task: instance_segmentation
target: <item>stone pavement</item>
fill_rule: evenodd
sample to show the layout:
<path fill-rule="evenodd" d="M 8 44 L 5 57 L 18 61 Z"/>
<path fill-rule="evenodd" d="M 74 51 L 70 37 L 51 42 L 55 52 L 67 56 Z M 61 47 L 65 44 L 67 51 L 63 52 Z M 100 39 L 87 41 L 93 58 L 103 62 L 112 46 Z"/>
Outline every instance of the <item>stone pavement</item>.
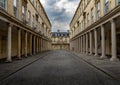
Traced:
<path fill-rule="evenodd" d="M 94 67 L 87 63 L 77 56 L 72 54 L 71 52 L 58 50 L 56 51 L 52 51 L 46 55 L 41 59 L 39 59 L 33 63 L 20 70 L 13 74 L 8 77 L 2 81 L 1 80 L 0 85 L 120 85 L 120 82 L 115 79 L 114 79 L 108 75 L 107 75 Z"/>
<path fill-rule="evenodd" d="M 114 62 L 110 61 L 109 57 L 108 59 L 101 60 L 99 56 L 98 57 L 86 55 L 85 54 L 81 54 L 74 52 L 72 53 L 78 56 L 82 59 L 89 64 L 90 64 L 102 71 L 107 74 L 113 77 L 118 80 L 120 80 L 120 61 L 118 61 Z"/>
<path fill-rule="evenodd" d="M 3 80 L 8 77 L 20 70 L 26 67 L 36 61 L 40 59 L 41 58 L 42 58 L 50 52 L 42 52 L 44 53 L 40 53 L 36 55 L 28 56 L 27 58 L 23 57 L 21 58 L 23 59 L 19 60 L 13 59 L 13 62 L 11 63 L 6 63 L 4 62 L 3 64 L 3 60 L 1 63 L 0 61 L 0 81 Z"/>

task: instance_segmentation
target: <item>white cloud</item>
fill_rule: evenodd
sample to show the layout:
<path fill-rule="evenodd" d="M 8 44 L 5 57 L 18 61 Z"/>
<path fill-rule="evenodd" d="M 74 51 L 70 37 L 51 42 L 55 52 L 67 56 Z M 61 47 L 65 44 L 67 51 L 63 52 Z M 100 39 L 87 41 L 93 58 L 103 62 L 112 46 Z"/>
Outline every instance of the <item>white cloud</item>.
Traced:
<path fill-rule="evenodd" d="M 52 23 L 52 27 L 53 29 L 51 30 L 56 31 L 58 29 L 62 30 L 60 31 L 65 31 L 69 29 L 69 25 L 71 18 L 72 18 L 78 4 L 79 0 L 40 0 L 44 7 L 46 11 L 48 16 L 49 16 L 50 20 Z"/>
<path fill-rule="evenodd" d="M 75 10 L 77 6 L 76 4 L 78 3 L 74 1 L 75 2 L 71 2 L 67 0 L 61 0 L 57 2 L 55 6 L 56 6 L 56 8 L 60 10 L 65 9 L 65 12 L 70 16 L 72 16 L 73 15 Z"/>

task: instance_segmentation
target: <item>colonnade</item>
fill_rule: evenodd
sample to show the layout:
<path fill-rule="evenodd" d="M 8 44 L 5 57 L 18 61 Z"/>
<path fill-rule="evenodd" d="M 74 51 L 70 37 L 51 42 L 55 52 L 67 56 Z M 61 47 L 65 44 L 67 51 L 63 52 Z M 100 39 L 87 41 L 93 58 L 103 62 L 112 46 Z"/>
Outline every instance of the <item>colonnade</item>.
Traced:
<path fill-rule="evenodd" d="M 18 28 L 17 31 L 18 32 L 17 35 L 18 33 L 17 37 L 18 35 L 17 40 L 18 38 L 17 42 L 17 46 L 18 45 L 16 49 L 17 51 L 17 55 L 18 59 L 21 59 L 22 53 L 22 41 L 21 43 L 22 39 L 23 39 L 24 39 L 24 57 L 27 57 L 29 55 L 33 55 L 41 52 L 50 50 L 51 48 L 50 49 L 51 45 L 50 41 L 51 43 L 50 39 L 49 39 L 44 36 L 37 34 L 34 33 L 34 34 L 28 31 L 24 30 L 20 28 Z M 12 58 L 11 54 L 12 52 L 11 53 L 12 49 L 12 44 L 13 46 L 12 41 L 12 36 L 16 36 L 14 35 L 12 35 L 12 30 L 14 29 L 12 29 L 14 25 L 10 23 L 8 24 L 7 37 L 7 46 L 6 44 L 7 48 L 7 55 L 6 62 L 12 62 Z M 21 36 L 24 34 L 24 38 L 21 38 L 23 37 Z M 28 50 L 28 46 L 29 48 L 29 53 Z M 22 35 L 22 32 L 25 32 L 23 33 Z"/>
<path fill-rule="evenodd" d="M 76 37 L 72 39 L 71 40 L 70 45 L 71 43 L 71 50 L 75 51 L 76 52 L 82 53 L 87 55 L 91 55 L 98 56 L 98 33 L 97 29 L 99 28 L 101 31 L 101 35 L 100 33 L 101 41 L 100 39 L 101 43 L 101 52 L 100 57 L 101 59 L 105 59 L 106 58 L 105 47 L 106 43 L 105 45 L 105 28 L 104 24 L 99 25 L 97 28 L 94 28 L 90 30 L 87 30 L 89 31 L 83 33 Z M 116 30 L 116 25 L 114 20 L 112 19 L 109 21 L 111 26 L 110 25 L 111 29 L 110 27 L 111 33 L 111 59 L 109 60 L 114 61 L 118 60 L 117 55 L 117 49 L 116 45 L 117 47 L 116 42 L 117 44 L 116 39 L 116 35 L 117 37 Z M 94 52 L 93 50 L 94 48 Z"/>

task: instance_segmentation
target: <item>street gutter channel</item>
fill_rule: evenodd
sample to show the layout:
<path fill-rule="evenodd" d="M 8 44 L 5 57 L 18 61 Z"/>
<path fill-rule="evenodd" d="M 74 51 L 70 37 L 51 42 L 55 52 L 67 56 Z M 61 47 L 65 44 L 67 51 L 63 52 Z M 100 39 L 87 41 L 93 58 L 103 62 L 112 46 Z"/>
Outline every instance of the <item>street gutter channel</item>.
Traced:
<path fill-rule="evenodd" d="M 13 72 L 0 80 L 0 83 L 5 80 L 9 77 L 21 70 L 30 65 L 43 58 L 48 55 L 51 51 L 47 52 L 45 53 L 47 54 L 45 54 L 33 61 L 24 66 L 20 68 L 14 72 Z"/>
<path fill-rule="evenodd" d="M 119 83 L 120 81 L 119 79 L 118 79 L 114 76 L 104 70 L 100 68 L 95 65 L 94 65 L 86 60 L 80 57 L 76 54 L 72 52 L 71 53 L 72 55 L 78 57 L 89 65 L 93 66 L 93 67 L 102 72 L 111 78 L 118 81 Z"/>

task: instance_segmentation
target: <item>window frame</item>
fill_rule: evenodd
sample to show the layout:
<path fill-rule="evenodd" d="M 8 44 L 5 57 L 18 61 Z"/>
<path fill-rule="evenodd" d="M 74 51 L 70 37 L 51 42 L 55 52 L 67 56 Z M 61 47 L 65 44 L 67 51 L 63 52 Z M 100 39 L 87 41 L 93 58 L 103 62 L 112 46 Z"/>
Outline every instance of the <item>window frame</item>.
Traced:
<path fill-rule="evenodd" d="M 13 2 L 13 8 L 15 17 L 18 18 L 18 0 L 16 0 L 16 3 L 14 2 L 15 0 Z"/>
<path fill-rule="evenodd" d="M 1 8 L 5 10 L 7 10 L 7 0 L 4 0 L 4 2 L 0 1 L 1 5 L 2 4 L 4 3 L 4 7 L 3 8 L 0 4 L 0 8 Z"/>

